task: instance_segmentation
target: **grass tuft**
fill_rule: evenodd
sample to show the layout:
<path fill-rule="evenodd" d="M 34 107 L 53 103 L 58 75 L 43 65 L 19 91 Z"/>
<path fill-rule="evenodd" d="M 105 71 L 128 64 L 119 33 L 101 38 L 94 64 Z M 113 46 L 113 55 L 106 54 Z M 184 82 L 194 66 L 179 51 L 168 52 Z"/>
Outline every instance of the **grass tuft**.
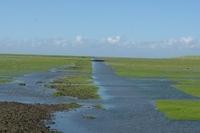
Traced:
<path fill-rule="evenodd" d="M 98 94 L 97 93 L 98 89 L 97 88 L 89 79 L 89 77 L 81 76 L 72 76 L 68 77 L 65 77 L 54 81 L 51 86 L 57 90 L 58 91 L 54 93 L 54 96 L 69 96 L 76 97 L 80 99 L 95 99 L 99 98 Z"/>
<path fill-rule="evenodd" d="M 91 64 L 90 60 L 79 60 L 79 61 L 75 63 L 72 67 L 68 68 L 69 69 L 67 70 L 72 69 L 78 73 L 79 73 L 78 75 L 68 76 L 57 79 L 47 86 L 51 86 L 49 87 L 52 88 L 56 89 L 56 91 L 54 94 L 54 96 L 70 96 L 75 97 L 81 99 L 95 99 L 99 98 L 98 92 L 98 88 L 94 85 L 91 76 L 91 70 L 92 72 Z"/>

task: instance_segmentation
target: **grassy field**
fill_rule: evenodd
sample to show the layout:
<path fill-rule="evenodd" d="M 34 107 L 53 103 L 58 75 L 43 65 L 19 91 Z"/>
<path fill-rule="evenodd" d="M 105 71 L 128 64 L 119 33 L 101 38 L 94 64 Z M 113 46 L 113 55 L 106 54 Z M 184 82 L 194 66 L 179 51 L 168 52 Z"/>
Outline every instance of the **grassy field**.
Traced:
<path fill-rule="evenodd" d="M 84 99 L 92 98 L 96 98 L 98 97 L 97 92 L 97 88 L 93 85 L 91 75 L 92 69 L 91 62 L 89 57 L 67 57 L 57 56 L 41 56 L 21 55 L 0 55 L 0 83 L 3 83 L 8 82 L 12 80 L 14 76 L 19 76 L 23 74 L 29 73 L 36 72 L 46 71 L 52 68 L 57 68 L 61 67 L 65 69 L 77 71 L 75 72 L 79 73 L 79 74 L 75 76 L 61 78 L 54 81 L 51 85 L 51 87 L 56 87 L 54 88 L 58 91 L 53 95 L 58 96 L 64 96 L 62 95 L 72 96 Z"/>
<path fill-rule="evenodd" d="M 166 116 L 167 117 L 172 120 L 200 120 L 200 103 L 199 101 L 185 100 L 158 100 L 157 102 L 156 100 L 156 105 L 159 111 L 163 112 Z"/>
<path fill-rule="evenodd" d="M 198 97 L 200 97 L 200 57 L 180 57 L 182 58 L 160 59 L 139 59 L 117 58 L 107 58 L 107 63 L 113 67 L 118 75 L 127 77 L 142 78 L 146 77 L 151 78 L 166 78 L 172 81 L 173 81 L 173 85 L 179 90 L 191 95 Z M 157 107 L 160 111 L 165 113 L 167 117 L 171 119 L 182 120 L 200 120 L 199 114 L 193 112 L 200 112 L 200 108 L 197 108 L 197 105 L 200 105 L 200 101 L 196 101 L 182 100 L 184 101 L 176 100 L 170 100 L 168 101 L 157 101 L 156 107 L 157 105 Z"/>
<path fill-rule="evenodd" d="M 80 61 L 87 60 L 88 62 L 89 58 L 81 58 L 81 59 L 78 57 L 68 57 L 50 56 L 40 56 L 22 55 L 0 55 L 0 83 L 9 81 L 10 80 L 15 76 L 21 75 L 27 73 L 35 72 L 46 71 L 52 68 L 59 67 L 61 67 L 65 65 L 75 65 L 79 63 Z"/>
<path fill-rule="evenodd" d="M 182 58 L 162 59 L 135 59 L 119 58 L 121 59 L 113 58 L 109 58 L 107 59 L 107 63 L 117 70 L 116 72 L 120 75 L 122 76 L 139 77 L 165 77 L 173 79 L 182 78 L 193 78 L 200 77 L 200 69 L 199 71 L 200 65 L 200 57 L 198 58 L 190 57 L 192 58 L 186 57 L 188 58 Z"/>
<path fill-rule="evenodd" d="M 179 89 L 189 94 L 200 97 L 200 57 L 186 57 L 184 58 L 163 59 L 114 59 L 107 59 L 107 63 L 113 67 L 120 76 L 135 77 L 141 78 L 143 77 L 147 77 L 151 78 L 156 77 L 167 78 L 173 81 L 174 81 L 174 85 Z"/>

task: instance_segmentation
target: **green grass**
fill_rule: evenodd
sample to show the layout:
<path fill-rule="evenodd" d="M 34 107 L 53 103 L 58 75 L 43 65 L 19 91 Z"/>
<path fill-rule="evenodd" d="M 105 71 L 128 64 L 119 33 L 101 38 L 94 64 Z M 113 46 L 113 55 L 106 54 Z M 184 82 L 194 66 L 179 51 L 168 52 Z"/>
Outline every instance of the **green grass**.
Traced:
<path fill-rule="evenodd" d="M 66 65 L 71 65 L 71 66 L 82 63 L 83 62 L 89 62 L 89 58 L 83 57 L 72 57 L 48 56 L 40 56 L 22 55 L 0 55 L 0 83 L 4 83 L 10 81 L 11 81 L 14 76 L 18 76 L 24 74 L 33 72 L 37 72 L 46 71 L 52 68 L 65 66 Z M 88 70 L 86 71 L 90 71 L 90 68 L 81 67 L 77 69 L 81 69 L 83 71 Z"/>
<path fill-rule="evenodd" d="M 200 97 L 200 57 L 184 57 L 180 58 L 162 59 L 131 59 L 123 58 L 125 59 L 119 58 L 109 58 L 107 59 L 107 63 L 113 67 L 116 71 L 117 74 L 121 76 L 143 78 L 143 77 L 156 78 L 160 77 L 161 78 L 167 78 L 173 81 L 174 82 L 174 86 L 184 92 L 192 95 Z"/>
<path fill-rule="evenodd" d="M 81 75 L 77 76 L 70 76 L 55 80 L 51 85 L 51 87 L 56 89 L 58 91 L 53 94 L 56 96 L 69 96 L 76 97 L 80 99 L 94 99 L 99 98 L 98 94 L 97 93 L 98 90 L 97 87 L 93 84 L 91 78 L 90 80 L 90 76 Z"/>
<path fill-rule="evenodd" d="M 200 79 L 180 79 L 176 81 L 178 82 L 176 84 L 175 82 L 175 87 L 188 94 L 198 97 L 200 97 Z"/>
<path fill-rule="evenodd" d="M 198 58 L 181 58 L 161 59 L 140 59 L 134 58 L 136 59 L 120 58 L 109 58 L 106 60 L 108 64 L 112 66 L 112 67 L 118 71 L 116 71 L 119 75 L 123 76 L 136 77 L 159 77 L 178 78 L 188 78 L 188 77 L 192 78 L 199 77 L 200 71 L 200 57 Z"/>
<path fill-rule="evenodd" d="M 196 120 L 200 120 L 200 101 L 184 100 L 159 100 L 156 102 L 156 106 L 159 111 L 163 112 L 166 117 L 172 120 L 189 120 L 193 121 Z"/>

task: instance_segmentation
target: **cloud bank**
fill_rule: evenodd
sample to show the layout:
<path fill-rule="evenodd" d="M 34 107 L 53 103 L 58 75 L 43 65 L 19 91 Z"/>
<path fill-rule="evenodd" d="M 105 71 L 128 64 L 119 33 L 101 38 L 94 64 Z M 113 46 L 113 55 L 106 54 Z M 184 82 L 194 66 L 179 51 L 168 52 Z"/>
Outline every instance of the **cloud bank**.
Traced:
<path fill-rule="evenodd" d="M 106 38 L 107 43 L 111 44 L 115 44 L 120 43 L 121 39 L 121 37 L 119 36 L 114 36 L 112 37 L 107 37 L 107 40 Z"/>
<path fill-rule="evenodd" d="M 183 37 L 177 38 L 173 38 L 165 40 L 157 41 L 135 41 L 124 39 L 120 35 L 114 36 L 109 36 L 102 39 L 89 39 L 84 37 L 78 34 L 74 39 L 58 38 L 41 38 L 33 39 L 25 40 L 27 39 L 22 40 L 4 39 L 0 39 L 0 53 L 12 53 L 35 54 L 41 54 L 64 55 L 75 55 L 98 56 L 115 56 L 138 57 L 169 57 L 174 56 L 193 55 L 200 54 L 200 41 L 190 36 Z"/>

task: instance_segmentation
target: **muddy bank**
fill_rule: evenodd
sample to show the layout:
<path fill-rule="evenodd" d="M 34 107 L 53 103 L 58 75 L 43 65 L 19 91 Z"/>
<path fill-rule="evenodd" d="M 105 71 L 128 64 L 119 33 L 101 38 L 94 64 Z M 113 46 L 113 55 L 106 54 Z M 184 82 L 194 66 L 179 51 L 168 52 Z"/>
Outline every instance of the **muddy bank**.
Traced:
<path fill-rule="evenodd" d="M 53 112 L 58 111 L 65 111 L 70 109 L 79 107 L 79 105 L 74 103 L 68 104 L 47 105 L 37 104 L 24 104 L 13 102 L 0 102 L 0 132 L 7 133 L 28 133 L 26 132 L 35 133 L 47 133 L 58 132 L 55 130 L 50 130 L 48 126 L 44 126 L 47 124 L 47 119 L 49 123 Z"/>

